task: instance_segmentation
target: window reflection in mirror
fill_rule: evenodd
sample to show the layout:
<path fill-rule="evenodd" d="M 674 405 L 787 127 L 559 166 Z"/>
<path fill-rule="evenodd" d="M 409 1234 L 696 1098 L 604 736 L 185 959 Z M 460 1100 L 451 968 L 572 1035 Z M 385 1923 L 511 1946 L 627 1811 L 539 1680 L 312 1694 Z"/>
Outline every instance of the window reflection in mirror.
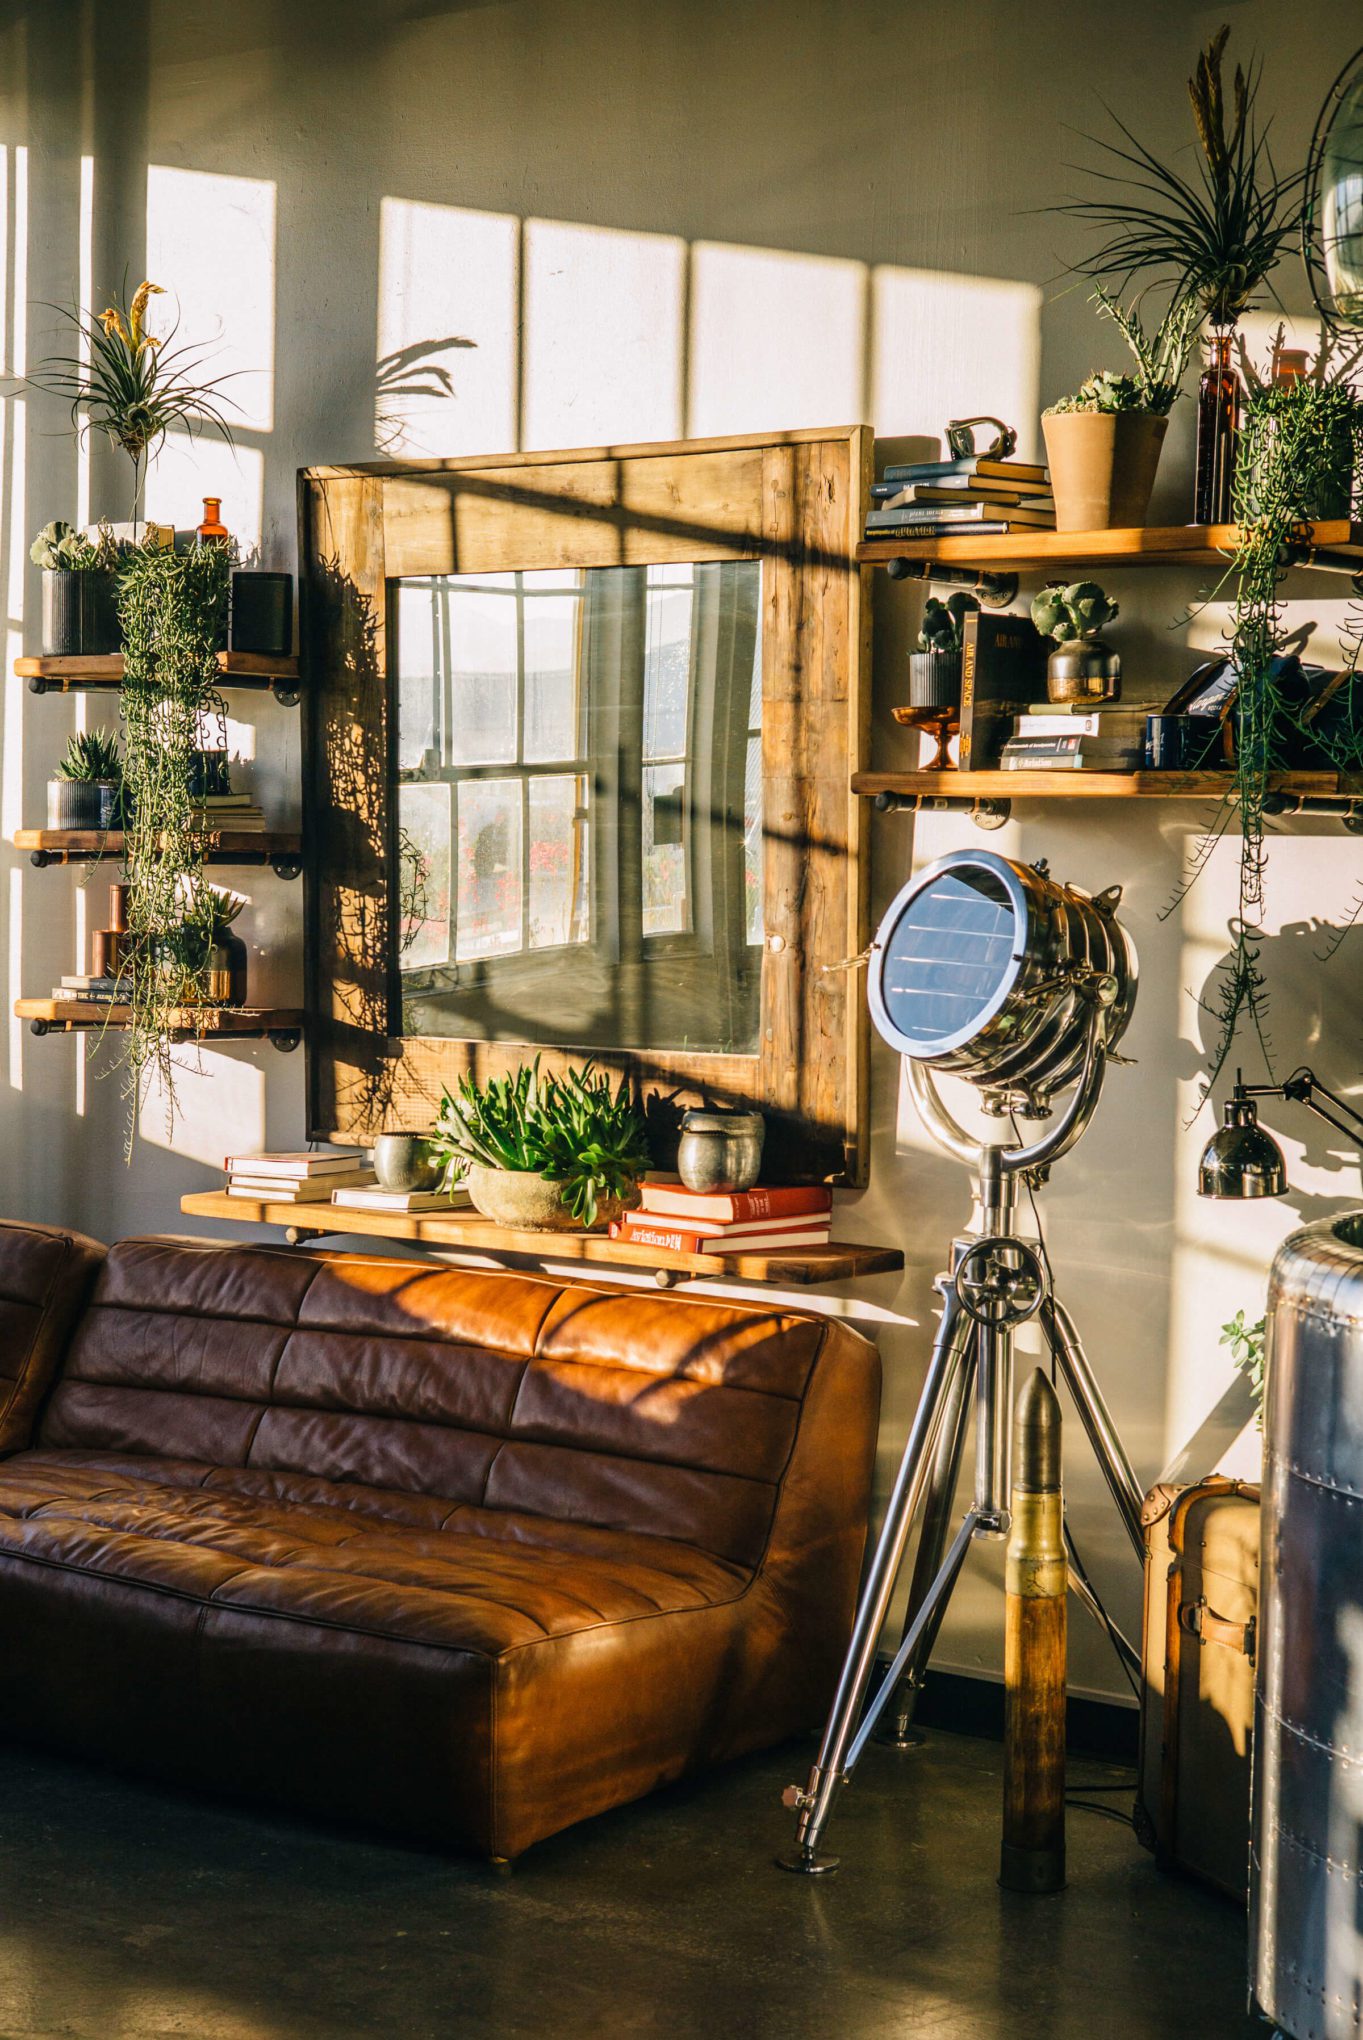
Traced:
<path fill-rule="evenodd" d="M 394 582 L 390 639 L 397 719 L 398 837 L 395 882 L 403 1034 L 586 1047 L 757 1054 L 762 922 L 760 565 L 754 561 L 457 576 Z"/>

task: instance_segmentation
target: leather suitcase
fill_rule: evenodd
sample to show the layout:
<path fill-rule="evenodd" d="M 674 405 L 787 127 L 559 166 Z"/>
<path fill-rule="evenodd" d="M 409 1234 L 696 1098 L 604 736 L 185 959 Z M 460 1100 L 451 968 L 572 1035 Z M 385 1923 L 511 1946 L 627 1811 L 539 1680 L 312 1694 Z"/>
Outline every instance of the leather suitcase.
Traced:
<path fill-rule="evenodd" d="M 1147 1497 L 1142 1514 L 1146 1544 L 1143 1638 L 1143 1679 L 1136 1831 L 1164 1868 L 1182 1868 L 1243 1903 L 1247 1902 L 1251 1740 L 1254 1704 L 1254 1653 L 1259 1573 L 1259 1488 L 1216 1475 L 1190 1487 L 1156 1486 Z"/>

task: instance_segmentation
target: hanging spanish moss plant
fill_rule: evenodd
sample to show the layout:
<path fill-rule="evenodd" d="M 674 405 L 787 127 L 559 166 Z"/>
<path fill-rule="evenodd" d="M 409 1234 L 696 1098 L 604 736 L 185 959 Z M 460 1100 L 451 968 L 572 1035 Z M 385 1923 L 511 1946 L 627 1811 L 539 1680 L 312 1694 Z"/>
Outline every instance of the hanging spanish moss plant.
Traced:
<path fill-rule="evenodd" d="M 1344 631 L 1346 713 L 1330 726 L 1306 719 L 1302 695 L 1285 688 L 1276 662 L 1285 645 L 1282 582 L 1294 535 L 1300 526 L 1329 515 L 1346 517 L 1363 468 L 1363 406 L 1346 379 L 1363 349 L 1332 363 L 1330 348 L 1323 346 L 1310 373 L 1288 383 L 1260 379 L 1241 355 L 1249 387 L 1234 476 L 1234 515 L 1240 533 L 1232 570 L 1234 593 L 1228 630 L 1229 654 L 1238 675 L 1234 785 L 1228 799 L 1238 814 L 1241 836 L 1237 915 L 1232 925 L 1233 946 L 1206 1006 L 1218 1027 L 1205 1081 L 1208 1092 L 1216 1084 L 1242 1024 L 1252 1025 L 1271 1068 L 1266 1022 L 1266 982 L 1259 963 L 1265 899 L 1265 802 L 1273 772 L 1290 768 L 1295 739 L 1307 738 L 1336 772 L 1363 772 L 1363 721 L 1352 701 L 1360 647 L 1359 617 L 1352 616 Z M 1274 349 L 1275 364 L 1283 341 L 1281 328 Z"/>
<path fill-rule="evenodd" d="M 231 560 L 227 547 L 211 543 L 183 553 L 151 544 L 131 552 L 120 579 L 119 614 L 125 647 L 121 705 L 125 737 L 124 781 L 130 813 L 124 837 L 131 963 L 125 974 L 129 1021 L 122 1054 L 130 1102 L 129 1151 L 149 1077 L 159 1079 L 170 1118 L 174 1112 L 173 1036 L 177 1010 L 206 1002 L 214 904 L 212 889 L 201 882 L 205 848 L 203 822 L 191 796 L 193 767 L 207 718 L 223 719 L 216 654 L 224 642 Z"/>

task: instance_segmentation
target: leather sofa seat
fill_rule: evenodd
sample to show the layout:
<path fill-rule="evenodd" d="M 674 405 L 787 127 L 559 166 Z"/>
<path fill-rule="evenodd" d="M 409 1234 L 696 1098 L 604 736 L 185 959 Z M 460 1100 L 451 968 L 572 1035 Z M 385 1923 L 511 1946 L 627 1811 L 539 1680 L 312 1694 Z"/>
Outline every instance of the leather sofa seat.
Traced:
<path fill-rule="evenodd" d="M 112 1248 L 49 1388 L 34 1439 L 0 1463 L 0 1725 L 27 1736 L 194 1784 L 366 1820 L 500 1856 L 683 1773 L 814 1725 L 826 1706 L 850 1615 L 864 1536 L 879 1383 L 874 1349 L 840 1326 L 804 1314 L 347 1256 L 132 1239 Z M 0 1227 L 0 1294 L 11 1240 Z"/>

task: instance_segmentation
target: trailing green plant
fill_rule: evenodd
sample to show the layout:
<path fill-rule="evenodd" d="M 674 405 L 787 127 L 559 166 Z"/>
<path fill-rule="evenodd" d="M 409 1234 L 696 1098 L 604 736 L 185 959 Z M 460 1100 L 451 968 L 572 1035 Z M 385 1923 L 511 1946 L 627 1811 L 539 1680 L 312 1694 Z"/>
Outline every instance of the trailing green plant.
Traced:
<path fill-rule="evenodd" d="M 1087 581 L 1065 586 L 1047 586 L 1033 598 L 1030 607 L 1031 620 L 1040 634 L 1060 643 L 1094 637 L 1120 614 L 1119 604 L 1109 599 L 1098 583 Z"/>
<path fill-rule="evenodd" d="M 208 953 L 219 912 L 214 889 L 201 882 L 205 827 L 191 792 L 191 770 L 206 719 L 223 717 L 216 654 L 224 641 L 231 562 L 226 548 L 206 545 L 183 553 L 151 544 L 129 551 L 119 581 L 119 615 L 124 643 L 124 677 L 120 696 L 125 740 L 124 780 L 131 806 L 124 837 L 129 923 L 134 958 L 124 1052 L 130 1101 L 129 1153 L 147 1078 L 159 1075 L 171 1119 L 175 1108 L 172 1044 L 173 1013 L 207 997 Z M 187 929 L 197 931 L 195 940 L 163 941 Z M 142 967 L 154 955 L 157 967 Z"/>
<path fill-rule="evenodd" d="M 122 784 L 123 764 L 116 736 L 103 728 L 75 733 L 69 737 L 64 754 L 54 769 L 54 777 L 67 782 Z"/>
<path fill-rule="evenodd" d="M 1209 1057 L 1206 1088 L 1209 1092 L 1225 1067 L 1241 1025 L 1252 1025 L 1270 1069 L 1272 1056 L 1267 1027 L 1267 986 L 1260 964 L 1266 874 L 1265 801 L 1272 773 L 1288 766 L 1290 738 L 1304 730 L 1301 702 L 1284 689 L 1274 667 L 1285 641 L 1282 582 L 1294 535 L 1318 503 L 1363 474 L 1363 405 L 1345 378 L 1359 357 L 1340 353 L 1325 342 L 1304 378 L 1284 385 L 1253 374 L 1244 409 L 1233 484 L 1233 508 L 1239 535 L 1230 574 L 1233 592 L 1228 630 L 1229 654 L 1237 675 L 1235 768 L 1229 805 L 1240 823 L 1240 852 L 1237 911 L 1231 926 L 1232 947 L 1203 1005 L 1218 1029 Z M 1363 725 L 1347 716 L 1334 731 L 1313 726 L 1310 734 L 1339 772 L 1363 771 Z M 1346 629 L 1348 685 L 1356 681 L 1360 636 L 1357 616 Z"/>
<path fill-rule="evenodd" d="M 631 1097 L 626 1077 L 616 1087 L 589 1062 L 558 1077 L 542 1075 L 538 1057 L 509 1076 L 479 1084 L 469 1076 L 462 1077 L 454 1095 L 445 1089 L 432 1143 L 442 1157 L 510 1172 L 536 1174 L 561 1183 L 561 1202 L 587 1228 L 595 1224 L 601 1200 L 626 1197 L 650 1161 L 644 1116 Z"/>
<path fill-rule="evenodd" d="M 1247 73 L 1237 64 L 1228 99 L 1221 65 L 1230 30 L 1224 25 L 1203 50 L 1188 88 L 1198 149 L 1195 172 L 1187 177 L 1166 164 L 1108 109 L 1122 140 L 1085 137 L 1100 152 L 1101 166 L 1090 173 L 1102 188 L 1091 197 L 1066 202 L 1055 209 L 1096 229 L 1103 238 L 1093 252 L 1070 266 L 1075 272 L 1124 295 L 1133 287 L 1162 279 L 1180 300 L 1189 296 L 1213 326 L 1232 326 L 1256 298 L 1281 255 L 1300 230 L 1305 172 L 1278 173 L 1269 146 L 1269 124 L 1256 118 L 1262 65 L 1252 61 Z"/>
<path fill-rule="evenodd" d="M 930 596 L 925 603 L 916 649 L 924 653 L 947 653 L 962 650 L 965 617 L 979 608 L 978 600 L 963 591 L 956 591 L 944 602 Z"/>
<path fill-rule="evenodd" d="M 1254 1407 L 1257 1427 L 1262 1431 L 1266 1373 L 1266 1318 L 1262 1316 L 1254 1325 L 1247 1322 L 1245 1312 L 1241 1308 L 1232 1320 L 1222 1326 L 1220 1344 L 1229 1347 L 1233 1364 L 1246 1377 Z"/>
<path fill-rule="evenodd" d="M 103 433 L 129 456 L 133 470 L 132 518 L 138 520 L 146 468 L 173 427 L 192 437 L 205 426 L 214 428 L 229 445 L 232 435 L 221 410 L 224 376 L 203 378 L 204 352 L 176 343 L 178 320 L 164 336 L 153 335 L 145 324 L 151 297 L 165 294 L 159 285 L 144 280 L 130 301 L 118 298 L 100 314 L 54 307 L 80 337 L 75 353 L 44 358 L 25 378 L 31 388 L 63 398 L 69 405 L 73 427 L 81 437 L 93 430 Z"/>

